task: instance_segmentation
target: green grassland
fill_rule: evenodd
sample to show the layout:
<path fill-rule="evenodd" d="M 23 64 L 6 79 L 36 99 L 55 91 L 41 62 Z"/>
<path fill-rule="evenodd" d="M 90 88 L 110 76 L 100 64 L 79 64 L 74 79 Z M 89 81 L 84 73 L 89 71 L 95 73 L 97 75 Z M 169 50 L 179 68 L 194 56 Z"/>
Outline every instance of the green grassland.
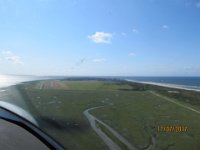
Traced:
<path fill-rule="evenodd" d="M 139 149 L 143 149 L 151 143 L 151 137 L 156 138 L 156 144 L 154 149 L 159 150 L 196 150 L 200 149 L 200 114 L 180 106 L 183 105 L 198 111 L 200 110 L 200 96 L 199 92 L 181 90 L 177 93 L 171 93 L 167 92 L 174 89 L 155 86 L 138 84 L 122 81 L 109 81 L 87 80 L 77 80 L 72 81 L 66 80 L 48 80 L 44 81 L 37 81 L 24 83 L 16 86 L 19 92 L 20 92 L 29 111 L 36 119 L 41 129 L 42 129 L 58 141 L 65 147 L 71 150 L 104 150 L 108 149 L 106 146 L 91 128 L 88 121 L 83 114 L 84 110 L 97 106 L 106 106 L 91 111 L 92 114 L 113 128 L 126 138 L 130 142 L 134 144 Z M 164 126 L 171 125 L 183 125 L 188 127 L 188 131 L 179 133 L 173 132 L 158 132 L 157 128 L 162 125 Z M 173 103 L 167 100 L 163 95 L 173 100 Z M 162 97 L 153 94 L 152 91 L 162 95 Z M 103 127 L 99 126 L 104 130 Z"/>

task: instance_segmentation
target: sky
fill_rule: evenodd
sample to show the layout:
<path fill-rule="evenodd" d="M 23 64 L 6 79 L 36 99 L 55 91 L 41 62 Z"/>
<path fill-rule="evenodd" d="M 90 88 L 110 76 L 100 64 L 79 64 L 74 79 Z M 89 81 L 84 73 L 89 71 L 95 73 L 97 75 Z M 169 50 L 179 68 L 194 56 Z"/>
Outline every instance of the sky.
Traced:
<path fill-rule="evenodd" d="M 0 0 L 0 74 L 39 75 L 55 75 L 78 76 L 200 76 L 200 0 L 27 0 Z"/>

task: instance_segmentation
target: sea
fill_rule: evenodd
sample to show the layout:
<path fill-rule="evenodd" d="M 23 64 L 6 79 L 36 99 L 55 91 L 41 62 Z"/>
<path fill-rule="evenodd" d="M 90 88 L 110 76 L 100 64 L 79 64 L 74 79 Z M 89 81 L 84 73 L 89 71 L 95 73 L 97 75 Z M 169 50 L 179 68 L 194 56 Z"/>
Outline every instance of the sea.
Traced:
<path fill-rule="evenodd" d="M 65 76 L 41 76 L 25 75 L 10 75 L 0 74 L 0 88 L 3 88 L 14 85 L 24 82 L 33 81 L 40 80 L 55 79 L 59 79 L 68 78 Z"/>
<path fill-rule="evenodd" d="M 126 80 L 139 82 L 146 83 L 161 85 L 166 86 L 181 88 L 189 89 L 194 90 L 200 90 L 200 77 L 121 77 L 121 79 L 125 79 Z"/>
<path fill-rule="evenodd" d="M 1 75 L 0 73 L 0 88 L 9 87 L 7 86 L 15 85 L 19 83 L 28 81 L 39 80 L 42 78 L 37 76 L 33 76 L 17 75 Z"/>

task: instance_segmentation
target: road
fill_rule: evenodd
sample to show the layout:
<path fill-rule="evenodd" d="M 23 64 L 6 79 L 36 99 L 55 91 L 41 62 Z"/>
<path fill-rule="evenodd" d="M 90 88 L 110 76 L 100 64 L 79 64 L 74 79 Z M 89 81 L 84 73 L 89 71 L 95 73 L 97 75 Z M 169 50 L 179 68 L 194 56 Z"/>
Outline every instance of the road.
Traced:
<path fill-rule="evenodd" d="M 100 120 L 98 119 L 94 116 L 89 113 L 90 110 L 93 110 L 99 108 L 104 107 L 106 106 L 98 106 L 100 107 L 95 107 L 85 110 L 83 113 L 86 117 L 90 123 L 90 124 L 93 129 L 99 136 L 110 149 L 111 150 L 121 150 L 121 148 L 111 139 L 99 128 L 96 127 L 96 125 L 95 121 L 97 121 L 102 125 L 108 129 L 113 135 L 123 143 L 131 150 L 136 150 L 136 147 L 130 143 L 122 136 L 112 128 Z"/>

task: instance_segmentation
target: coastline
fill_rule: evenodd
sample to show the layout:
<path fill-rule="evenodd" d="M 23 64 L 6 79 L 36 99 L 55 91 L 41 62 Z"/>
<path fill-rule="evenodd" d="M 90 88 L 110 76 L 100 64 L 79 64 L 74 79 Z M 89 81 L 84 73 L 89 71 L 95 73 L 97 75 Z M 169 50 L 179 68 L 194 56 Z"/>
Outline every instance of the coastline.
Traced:
<path fill-rule="evenodd" d="M 124 80 L 127 81 L 137 83 L 146 84 L 159 86 L 164 87 L 172 88 L 176 89 L 185 90 L 191 91 L 200 92 L 200 89 L 190 88 L 186 86 L 182 85 L 170 84 L 161 83 L 151 82 L 139 81 L 127 79 Z"/>

